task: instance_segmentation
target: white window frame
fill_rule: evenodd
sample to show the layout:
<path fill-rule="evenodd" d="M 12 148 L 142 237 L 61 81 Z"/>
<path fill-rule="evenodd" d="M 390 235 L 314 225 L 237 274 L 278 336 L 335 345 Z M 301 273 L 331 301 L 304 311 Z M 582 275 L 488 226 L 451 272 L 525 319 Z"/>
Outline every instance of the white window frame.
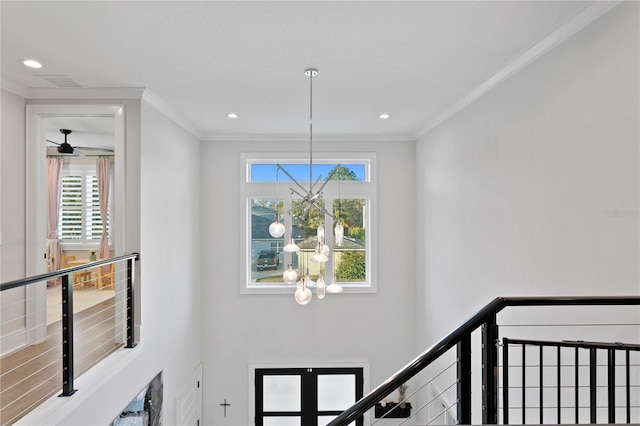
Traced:
<path fill-rule="evenodd" d="M 241 294 L 291 294 L 295 289 L 295 285 L 280 283 L 251 283 L 251 199 L 284 199 L 284 212 L 281 212 L 281 221 L 289 222 L 286 212 L 291 208 L 291 189 L 295 184 L 289 181 L 269 182 L 251 182 L 251 164 L 309 164 L 308 153 L 245 153 L 241 155 L 240 198 L 240 211 L 245 220 L 241 230 L 240 258 L 241 278 Z M 376 154 L 369 152 L 361 153 L 314 153 L 314 164 L 327 163 L 336 164 L 365 163 L 365 181 L 333 181 L 328 183 L 323 190 L 323 196 L 326 206 L 332 206 L 335 199 L 366 199 L 365 228 L 367 233 L 365 241 L 366 251 L 366 278 L 364 282 L 340 282 L 344 293 L 377 293 L 377 254 L 376 245 L 372 242 L 377 241 L 376 200 L 377 187 L 376 174 Z M 333 247 L 333 218 L 326 216 L 325 224 L 327 245 Z M 286 225 L 284 241 L 288 241 L 290 233 L 290 225 Z M 285 253 L 284 266 L 292 259 L 290 253 Z M 326 266 L 327 272 L 334 270 L 329 261 Z M 309 181 L 299 181 L 305 187 L 309 186 Z M 328 273 L 325 279 L 329 284 L 331 277 Z M 318 177 L 314 172 L 314 180 Z"/>
<path fill-rule="evenodd" d="M 82 220 L 82 239 L 62 239 L 59 234 L 59 240 L 62 250 L 66 250 L 70 251 L 77 250 L 84 250 L 99 249 L 100 243 L 100 239 L 87 239 L 86 206 L 86 194 L 87 176 L 97 176 L 96 164 L 90 164 L 65 163 L 63 166 L 62 176 L 74 176 L 78 175 L 82 176 L 83 203 L 81 207 L 83 211 Z M 113 169 L 112 167 L 110 172 L 109 199 L 109 218 L 110 224 L 108 244 L 110 250 L 113 249 L 112 233 L 114 212 L 113 193 Z M 60 212 L 59 227 L 62 219 L 62 212 Z"/>

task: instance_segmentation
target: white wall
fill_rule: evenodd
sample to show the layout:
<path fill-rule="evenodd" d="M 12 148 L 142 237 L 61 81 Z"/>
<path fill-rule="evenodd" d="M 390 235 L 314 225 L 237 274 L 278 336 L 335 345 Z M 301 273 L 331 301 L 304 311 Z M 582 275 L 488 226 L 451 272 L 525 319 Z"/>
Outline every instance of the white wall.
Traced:
<path fill-rule="evenodd" d="M 0 236 L 1 240 L 0 253 L 0 283 L 24 277 L 25 269 L 25 242 L 24 238 L 25 210 L 24 198 L 25 186 L 24 166 L 25 160 L 25 99 L 5 90 L 1 91 L 1 101 L 0 188 Z M 26 342 L 25 326 L 25 305 L 18 302 L 25 299 L 24 288 L 0 292 L 1 319 L 2 328 L 0 332 L 0 353 L 10 352 Z"/>
<path fill-rule="evenodd" d="M 639 51 L 638 2 L 626 2 L 421 138 L 416 146 L 417 239 L 426 243 L 418 244 L 416 265 L 417 287 L 418 345 L 427 347 L 497 296 L 639 295 L 639 110 Z M 631 315 L 640 320 L 637 310 Z"/>
<path fill-rule="evenodd" d="M 414 291 L 414 255 L 413 210 L 402 206 L 412 205 L 414 173 L 413 166 L 414 142 L 325 142 L 314 144 L 314 151 L 347 152 L 376 152 L 378 172 L 377 212 L 378 234 L 374 244 L 378 244 L 378 294 L 345 294 L 329 295 L 321 301 L 315 298 L 306 307 L 295 303 L 292 290 L 291 295 L 240 295 L 241 268 L 239 230 L 244 224 L 238 197 L 241 161 L 239 156 L 244 152 L 298 152 L 306 155 L 308 143 L 301 142 L 204 142 L 202 153 L 202 203 L 203 303 L 204 421 L 205 425 L 248 425 L 254 420 L 249 418 L 249 392 L 254 392 L 248 381 L 249 364 L 313 364 L 337 362 L 370 362 L 372 386 L 376 386 L 413 357 L 414 319 L 413 305 Z M 226 398 L 231 403 L 225 419 L 220 403 Z M 402 244 L 411 249 L 400 250 Z"/>
<path fill-rule="evenodd" d="M 140 353 L 107 383 L 101 386 L 92 397 L 74 410 L 61 424 L 108 424 L 158 372 L 163 371 L 164 398 L 163 417 L 164 424 L 175 424 L 176 409 L 175 399 L 185 383 L 201 362 L 201 334 L 199 205 L 200 185 L 199 158 L 200 142 L 143 100 L 141 107 L 141 134 L 139 171 L 140 177 L 140 267 L 142 272 L 141 287 L 141 347 L 134 349 Z"/>

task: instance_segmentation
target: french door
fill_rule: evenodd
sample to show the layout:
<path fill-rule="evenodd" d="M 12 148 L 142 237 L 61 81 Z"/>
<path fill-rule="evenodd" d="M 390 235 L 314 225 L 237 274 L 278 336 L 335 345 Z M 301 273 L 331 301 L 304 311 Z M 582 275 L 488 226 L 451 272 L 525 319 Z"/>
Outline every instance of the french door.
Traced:
<path fill-rule="evenodd" d="M 256 414 L 255 421 L 256 426 L 318 426 L 325 425 L 363 396 L 363 368 L 275 368 L 273 369 L 255 369 Z M 354 424 L 358 426 L 363 426 L 363 418 L 359 418 Z"/>

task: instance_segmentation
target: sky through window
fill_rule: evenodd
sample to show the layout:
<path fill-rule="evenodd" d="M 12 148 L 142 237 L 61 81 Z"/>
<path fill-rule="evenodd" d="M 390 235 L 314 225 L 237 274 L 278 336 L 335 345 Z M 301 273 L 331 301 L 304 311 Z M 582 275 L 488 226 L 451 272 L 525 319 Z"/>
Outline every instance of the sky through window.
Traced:
<path fill-rule="evenodd" d="M 291 181 L 287 175 L 281 171 L 278 171 L 276 164 L 251 164 L 251 182 L 284 182 Z M 295 178 L 298 182 L 309 182 L 309 164 L 293 164 L 281 163 L 282 167 Z M 321 182 L 325 180 L 331 171 L 337 164 L 333 163 L 331 164 L 313 164 L 313 181 L 317 180 L 319 175 Z M 341 164 L 341 166 L 351 171 L 355 174 L 357 181 L 365 181 L 365 164 L 359 164 L 355 163 L 345 164 Z"/>

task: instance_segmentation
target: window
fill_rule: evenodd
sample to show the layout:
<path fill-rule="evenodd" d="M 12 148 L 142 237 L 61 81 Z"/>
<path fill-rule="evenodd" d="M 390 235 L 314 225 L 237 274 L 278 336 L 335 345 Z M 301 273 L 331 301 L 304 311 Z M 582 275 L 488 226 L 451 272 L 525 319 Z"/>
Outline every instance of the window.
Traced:
<path fill-rule="evenodd" d="M 255 369 L 255 391 L 256 415 L 255 422 L 256 426 L 291 425 L 325 425 L 363 397 L 363 368 L 272 368 L 272 369 Z M 364 424 L 361 416 L 354 424 L 358 426 Z"/>
<path fill-rule="evenodd" d="M 99 245 L 103 229 L 103 225 L 100 212 L 98 189 L 98 182 L 94 165 L 65 164 L 63 168 L 61 191 L 61 197 L 58 230 L 58 237 L 64 249 L 74 248 L 81 249 L 91 247 L 95 247 Z M 110 239 L 110 218 L 112 214 L 110 200 L 108 208 L 107 223 L 107 231 Z"/>
<path fill-rule="evenodd" d="M 314 282 L 321 274 L 328 284 L 335 275 L 345 292 L 375 292 L 375 248 L 371 243 L 375 234 L 375 154 L 368 153 L 336 156 L 314 155 L 313 172 L 310 176 L 308 159 L 265 155 L 242 155 L 243 177 L 241 185 L 241 194 L 246 221 L 243 238 L 243 293 L 286 293 L 294 289 L 292 285 L 284 283 L 283 274 L 289 265 L 299 273 L 308 272 Z M 304 188 L 309 188 L 312 176 L 314 192 L 322 186 L 332 170 L 339 165 L 339 169 L 322 189 L 322 196 L 318 203 L 331 214 L 326 215 L 315 207 L 305 212 L 301 206 L 303 189 L 290 179 L 290 175 Z M 322 224 L 325 229 L 325 243 L 331 250 L 328 263 L 311 262 L 318 240 L 317 227 Z M 341 246 L 334 243 L 333 230 L 337 219 L 343 225 L 345 238 Z M 278 238 L 272 237 L 268 228 L 276 219 L 285 225 L 285 234 Z M 292 237 L 301 250 L 297 253 L 289 253 L 282 250 Z M 272 256 L 268 263 L 263 257 L 268 253 Z M 279 169 L 276 164 L 281 164 L 286 173 Z"/>

